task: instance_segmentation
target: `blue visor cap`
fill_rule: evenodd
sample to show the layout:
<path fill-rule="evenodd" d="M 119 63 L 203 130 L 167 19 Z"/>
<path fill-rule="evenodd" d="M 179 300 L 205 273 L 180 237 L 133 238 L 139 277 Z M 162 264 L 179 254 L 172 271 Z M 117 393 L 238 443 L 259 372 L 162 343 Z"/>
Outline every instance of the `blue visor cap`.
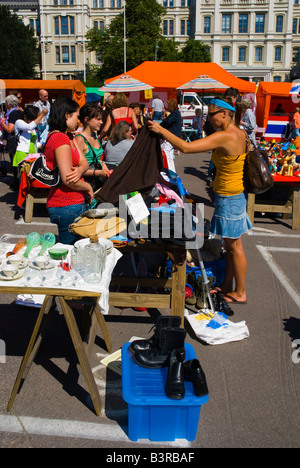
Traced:
<path fill-rule="evenodd" d="M 230 110 L 230 111 L 235 112 L 236 110 L 235 108 L 226 102 L 220 99 L 216 99 L 211 99 L 209 103 L 218 107 Z"/>

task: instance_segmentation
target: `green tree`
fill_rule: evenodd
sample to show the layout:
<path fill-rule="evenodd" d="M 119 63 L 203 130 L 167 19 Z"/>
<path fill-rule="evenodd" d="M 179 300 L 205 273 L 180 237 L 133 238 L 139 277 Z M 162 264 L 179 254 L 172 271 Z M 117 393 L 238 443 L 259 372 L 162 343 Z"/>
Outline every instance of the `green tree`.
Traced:
<path fill-rule="evenodd" d="M 206 47 L 201 41 L 193 39 L 189 39 L 186 43 L 181 52 L 180 57 L 180 61 L 185 62 L 211 62 L 211 57 Z"/>
<path fill-rule="evenodd" d="M 39 53 L 37 40 L 34 36 L 32 29 L 20 22 L 16 14 L 12 14 L 6 6 L 0 6 L 0 35 L 1 39 L 0 58 L 0 78 L 5 79 L 28 79 L 35 78 L 36 76 L 35 66 L 39 64 Z"/>
<path fill-rule="evenodd" d="M 156 49 L 158 60 L 174 60 L 179 58 L 176 43 L 172 40 L 168 40 L 161 35 L 161 22 L 165 9 L 155 0 L 126 0 L 126 69 L 129 70 L 139 65 L 146 60 L 154 61 Z M 122 73 L 124 70 L 124 16 L 122 13 L 115 18 L 103 32 L 92 28 L 87 34 L 88 44 L 87 46 L 88 50 L 97 52 L 101 58 L 102 65 L 99 69 L 99 79 L 102 83 L 106 78 Z"/>

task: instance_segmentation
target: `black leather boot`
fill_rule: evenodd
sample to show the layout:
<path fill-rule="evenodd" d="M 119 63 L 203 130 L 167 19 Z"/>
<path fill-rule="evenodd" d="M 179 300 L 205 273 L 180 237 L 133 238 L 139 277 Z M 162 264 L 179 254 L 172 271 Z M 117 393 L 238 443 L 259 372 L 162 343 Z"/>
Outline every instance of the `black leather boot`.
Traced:
<path fill-rule="evenodd" d="M 159 368 L 163 367 L 168 366 L 169 362 L 170 356 L 173 350 L 178 350 L 181 354 L 183 361 L 185 358 L 185 353 L 184 342 L 186 333 L 184 329 L 180 328 L 163 328 L 161 331 L 161 335 L 159 340 L 158 347 L 152 348 L 152 349 L 136 351 L 133 355 L 133 359 L 135 362 L 143 367 L 150 368 Z"/>
<path fill-rule="evenodd" d="M 193 387 L 195 395 L 199 397 L 207 395 L 209 393 L 208 390 L 205 374 L 197 358 L 191 360 L 184 363 L 184 377 L 186 381 L 193 381 Z"/>
<path fill-rule="evenodd" d="M 171 354 L 169 362 L 169 366 L 168 371 L 167 378 L 165 386 L 165 392 L 168 397 L 172 399 L 178 400 L 183 399 L 185 394 L 184 379 L 184 365 L 183 360 L 181 354 L 178 350 L 174 350 Z"/>
<path fill-rule="evenodd" d="M 181 323 L 181 316 L 159 316 L 155 326 L 154 335 L 147 340 L 137 340 L 133 341 L 129 347 L 129 350 L 134 353 L 134 352 L 144 350 L 151 349 L 157 347 L 159 342 L 161 331 L 164 328 L 174 328 L 180 327 Z"/>

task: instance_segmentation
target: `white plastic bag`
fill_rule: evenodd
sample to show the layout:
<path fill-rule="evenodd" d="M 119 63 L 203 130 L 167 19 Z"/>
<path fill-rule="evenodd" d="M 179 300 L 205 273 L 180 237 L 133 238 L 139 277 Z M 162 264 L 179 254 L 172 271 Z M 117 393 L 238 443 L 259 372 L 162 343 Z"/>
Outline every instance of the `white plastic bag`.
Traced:
<path fill-rule="evenodd" d="M 185 309 L 185 315 L 197 337 L 206 343 L 212 345 L 222 344 L 235 341 L 239 341 L 249 337 L 249 331 L 245 321 L 235 323 L 228 320 L 227 316 L 220 312 L 216 312 L 214 317 L 210 317 L 206 310 L 197 314 L 189 315 Z"/>

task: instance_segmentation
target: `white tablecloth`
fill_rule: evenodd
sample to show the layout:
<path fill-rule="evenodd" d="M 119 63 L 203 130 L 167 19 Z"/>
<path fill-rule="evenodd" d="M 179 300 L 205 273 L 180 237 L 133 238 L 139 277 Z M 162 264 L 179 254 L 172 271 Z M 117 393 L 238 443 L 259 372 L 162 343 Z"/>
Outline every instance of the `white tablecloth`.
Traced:
<path fill-rule="evenodd" d="M 97 292 L 101 293 L 99 301 L 99 306 L 102 314 L 108 314 L 109 310 L 109 286 L 111 281 L 112 273 L 118 261 L 123 256 L 117 249 L 113 248 L 106 258 L 105 265 L 100 284 L 91 284 L 87 283 L 82 279 L 79 280 L 75 287 L 69 286 L 69 284 L 66 285 L 66 289 L 73 290 L 77 290 Z M 16 302 L 18 305 L 22 305 L 40 308 L 46 295 L 19 294 Z M 0 281 L 0 286 L 24 286 L 26 282 L 23 277 L 17 280 L 7 281 Z M 46 281 L 50 288 L 64 289 L 63 285 L 58 287 L 54 285 L 57 280 L 54 274 L 54 278 Z M 31 260 L 39 253 L 41 246 L 35 248 L 30 252 L 28 260 Z M 52 248 L 68 248 L 69 252 L 73 249 L 73 246 L 69 246 L 58 243 Z M 7 251 L 11 250 L 14 245 L 7 245 Z M 5 258 L 5 255 L 1 258 L 2 262 Z M 24 253 L 22 249 L 19 253 Z M 57 265 L 60 263 L 58 260 Z"/>

